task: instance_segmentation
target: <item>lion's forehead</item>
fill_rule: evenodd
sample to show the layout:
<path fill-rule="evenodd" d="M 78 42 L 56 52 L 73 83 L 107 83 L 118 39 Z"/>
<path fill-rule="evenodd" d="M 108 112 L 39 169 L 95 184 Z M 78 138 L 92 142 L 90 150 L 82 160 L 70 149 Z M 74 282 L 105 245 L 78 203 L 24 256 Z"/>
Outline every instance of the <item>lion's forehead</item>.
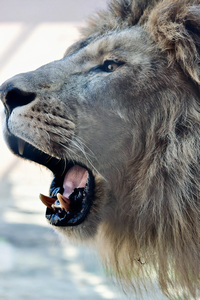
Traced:
<path fill-rule="evenodd" d="M 151 46 L 149 37 L 145 30 L 138 26 L 135 26 L 130 29 L 126 29 L 122 31 L 113 31 L 103 35 L 98 36 L 94 38 L 90 38 L 90 43 L 87 38 L 86 43 L 82 42 L 78 51 L 75 46 L 75 52 L 71 61 L 75 60 L 77 67 L 85 65 L 85 69 L 92 67 L 95 63 L 101 64 L 107 59 L 116 59 L 131 63 L 140 62 L 143 64 L 151 59 L 151 54 L 154 48 Z M 68 56 L 65 57 L 68 59 Z"/>
<path fill-rule="evenodd" d="M 118 31 L 108 32 L 107 34 L 100 36 L 94 40 L 91 41 L 86 48 L 89 52 L 93 53 L 96 55 L 98 55 L 102 53 L 112 52 L 117 50 L 126 51 L 130 51 L 134 49 L 136 50 L 141 47 L 142 42 L 140 42 L 142 34 L 144 37 L 144 31 L 139 27 L 134 27 L 130 29 L 126 29 L 122 31 Z"/>

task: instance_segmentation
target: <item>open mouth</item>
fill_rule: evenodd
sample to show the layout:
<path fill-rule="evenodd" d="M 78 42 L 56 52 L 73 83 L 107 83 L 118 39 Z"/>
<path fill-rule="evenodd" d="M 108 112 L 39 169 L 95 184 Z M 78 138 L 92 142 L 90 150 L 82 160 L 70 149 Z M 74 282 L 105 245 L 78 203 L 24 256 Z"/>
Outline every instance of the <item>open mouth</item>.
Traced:
<path fill-rule="evenodd" d="M 60 176 L 56 175 L 52 182 L 50 189 L 50 197 L 40 195 L 41 200 L 47 207 L 46 213 L 46 217 L 52 225 L 59 226 L 72 226 L 81 224 L 85 219 L 89 213 L 93 202 L 93 198 L 94 182 L 92 173 L 84 167 L 78 164 L 70 163 L 67 166 L 67 170 L 65 170 L 64 176 Z"/>
<path fill-rule="evenodd" d="M 10 134 L 9 133 L 6 137 L 7 142 L 11 150 L 16 154 L 21 157 L 35 162 L 45 166 L 53 172 L 54 178 L 50 186 L 49 197 L 41 194 L 40 197 L 41 201 L 46 205 L 46 217 L 50 224 L 56 226 L 76 226 L 84 222 L 90 212 L 93 203 L 94 195 L 94 177 L 91 171 L 85 166 L 77 162 L 70 162 L 63 159 L 59 159 L 52 157 L 20 139 Z"/>

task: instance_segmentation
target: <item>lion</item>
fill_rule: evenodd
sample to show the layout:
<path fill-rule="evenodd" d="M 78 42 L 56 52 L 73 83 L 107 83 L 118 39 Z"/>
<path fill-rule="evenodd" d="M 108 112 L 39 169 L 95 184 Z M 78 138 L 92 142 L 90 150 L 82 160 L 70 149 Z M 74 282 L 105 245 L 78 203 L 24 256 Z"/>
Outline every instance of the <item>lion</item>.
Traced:
<path fill-rule="evenodd" d="M 55 175 L 50 187 L 49 196 L 39 195 L 46 208 L 46 218 L 59 234 L 66 236 L 75 242 L 93 245 L 98 249 L 104 265 L 125 287 L 135 289 L 154 272 L 162 290 L 170 299 L 174 299 L 174 294 L 197 299 L 200 285 L 200 93 L 200 0 L 113 0 L 106 11 L 101 11 L 89 19 L 87 24 L 82 30 L 82 37 L 66 51 L 63 58 L 43 66 L 34 71 L 17 75 L 5 82 L 1 87 L 1 98 L 5 107 L 4 136 L 10 150 L 19 157 L 33 161 L 48 168 Z"/>

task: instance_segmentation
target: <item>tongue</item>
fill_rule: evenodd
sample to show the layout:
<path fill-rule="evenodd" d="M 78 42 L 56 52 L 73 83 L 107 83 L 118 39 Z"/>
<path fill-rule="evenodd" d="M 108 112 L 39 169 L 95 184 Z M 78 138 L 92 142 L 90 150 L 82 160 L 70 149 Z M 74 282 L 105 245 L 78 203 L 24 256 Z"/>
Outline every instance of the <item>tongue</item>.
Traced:
<path fill-rule="evenodd" d="M 76 165 L 71 168 L 70 168 L 66 174 L 63 182 L 63 186 L 64 190 L 63 195 L 64 197 L 69 198 L 69 195 L 73 192 L 75 188 L 82 188 L 86 185 L 88 177 L 88 171 L 85 169 L 77 165 Z"/>

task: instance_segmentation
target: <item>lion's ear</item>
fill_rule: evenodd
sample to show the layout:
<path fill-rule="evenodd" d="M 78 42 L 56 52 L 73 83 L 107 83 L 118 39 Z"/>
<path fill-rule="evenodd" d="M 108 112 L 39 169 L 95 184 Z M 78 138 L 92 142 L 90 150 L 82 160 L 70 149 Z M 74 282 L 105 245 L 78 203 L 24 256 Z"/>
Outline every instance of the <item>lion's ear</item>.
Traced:
<path fill-rule="evenodd" d="M 166 1 L 162 1 L 152 10 L 147 23 L 147 29 L 158 45 L 160 49 L 167 52 L 170 63 L 177 61 L 188 75 L 200 85 L 200 0 L 195 0 L 191 1 L 187 0 L 168 0 Z"/>

